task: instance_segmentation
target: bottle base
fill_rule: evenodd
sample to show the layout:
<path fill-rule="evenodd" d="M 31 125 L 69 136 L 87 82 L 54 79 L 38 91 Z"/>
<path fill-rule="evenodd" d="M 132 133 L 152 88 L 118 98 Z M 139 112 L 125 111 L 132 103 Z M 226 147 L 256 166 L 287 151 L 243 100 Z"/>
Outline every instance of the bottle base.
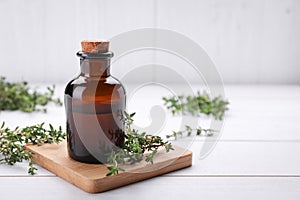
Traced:
<path fill-rule="evenodd" d="M 102 162 L 101 162 L 94 157 L 92 156 L 74 156 L 72 153 L 68 152 L 69 157 L 74 160 L 82 163 L 93 164 L 106 164 Z"/>

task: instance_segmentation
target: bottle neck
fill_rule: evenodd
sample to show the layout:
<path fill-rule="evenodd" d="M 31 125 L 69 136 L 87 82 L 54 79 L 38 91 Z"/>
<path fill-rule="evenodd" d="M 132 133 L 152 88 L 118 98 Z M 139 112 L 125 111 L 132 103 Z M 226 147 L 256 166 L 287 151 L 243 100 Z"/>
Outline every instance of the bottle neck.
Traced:
<path fill-rule="evenodd" d="M 95 58 L 91 59 L 87 58 L 81 58 L 80 61 L 81 75 L 85 76 L 86 77 L 106 77 L 110 76 L 110 58 Z"/>

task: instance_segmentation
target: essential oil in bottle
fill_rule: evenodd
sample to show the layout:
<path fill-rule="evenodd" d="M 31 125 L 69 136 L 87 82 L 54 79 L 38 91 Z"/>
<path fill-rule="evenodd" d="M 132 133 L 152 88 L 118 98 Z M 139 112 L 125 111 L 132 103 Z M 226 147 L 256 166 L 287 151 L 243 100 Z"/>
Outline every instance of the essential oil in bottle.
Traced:
<path fill-rule="evenodd" d="M 124 139 L 124 126 L 121 120 L 121 117 L 125 109 L 125 90 L 121 83 L 110 74 L 110 61 L 113 55 L 109 50 L 109 41 L 81 41 L 82 50 L 76 54 L 80 59 L 80 74 L 74 79 L 69 82 L 66 87 L 64 100 L 65 104 L 67 123 L 67 139 L 69 156 L 75 160 L 87 163 L 105 163 L 107 160 L 107 155 L 113 150 L 122 146 Z"/>

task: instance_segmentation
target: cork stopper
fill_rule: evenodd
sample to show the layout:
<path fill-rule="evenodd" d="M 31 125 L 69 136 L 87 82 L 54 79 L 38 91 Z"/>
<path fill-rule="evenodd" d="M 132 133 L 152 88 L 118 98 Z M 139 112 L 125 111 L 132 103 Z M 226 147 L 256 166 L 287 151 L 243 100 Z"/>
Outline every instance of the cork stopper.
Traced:
<path fill-rule="evenodd" d="M 83 40 L 81 43 L 82 48 L 82 52 L 87 53 L 91 53 L 96 54 L 101 53 L 105 53 L 109 51 L 109 41 L 101 40 Z"/>

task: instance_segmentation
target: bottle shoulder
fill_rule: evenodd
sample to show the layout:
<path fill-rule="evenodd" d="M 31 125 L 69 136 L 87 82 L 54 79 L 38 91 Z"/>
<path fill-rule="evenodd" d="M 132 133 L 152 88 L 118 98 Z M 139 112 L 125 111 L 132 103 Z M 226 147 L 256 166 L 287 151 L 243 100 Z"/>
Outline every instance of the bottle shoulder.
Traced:
<path fill-rule="evenodd" d="M 113 76 L 110 76 L 106 78 L 107 83 L 110 84 L 122 85 L 123 88 L 123 86 L 119 80 Z"/>
<path fill-rule="evenodd" d="M 74 91 L 80 91 L 83 93 L 91 93 L 88 91 L 92 91 L 95 92 L 99 94 L 104 93 L 108 94 L 109 93 L 120 92 L 125 94 L 125 90 L 124 86 L 120 83 L 120 81 L 112 76 L 104 77 L 98 78 L 100 77 L 88 77 L 78 76 L 69 82 L 66 86 L 65 90 L 65 94 L 67 94 L 71 96 L 73 96 Z"/>
<path fill-rule="evenodd" d="M 97 83 L 101 83 L 109 85 L 122 85 L 120 81 L 116 78 L 112 76 L 104 77 L 98 78 L 100 77 L 91 77 L 77 76 L 77 77 L 68 82 L 67 86 L 85 85 L 88 86 L 90 84 Z"/>

